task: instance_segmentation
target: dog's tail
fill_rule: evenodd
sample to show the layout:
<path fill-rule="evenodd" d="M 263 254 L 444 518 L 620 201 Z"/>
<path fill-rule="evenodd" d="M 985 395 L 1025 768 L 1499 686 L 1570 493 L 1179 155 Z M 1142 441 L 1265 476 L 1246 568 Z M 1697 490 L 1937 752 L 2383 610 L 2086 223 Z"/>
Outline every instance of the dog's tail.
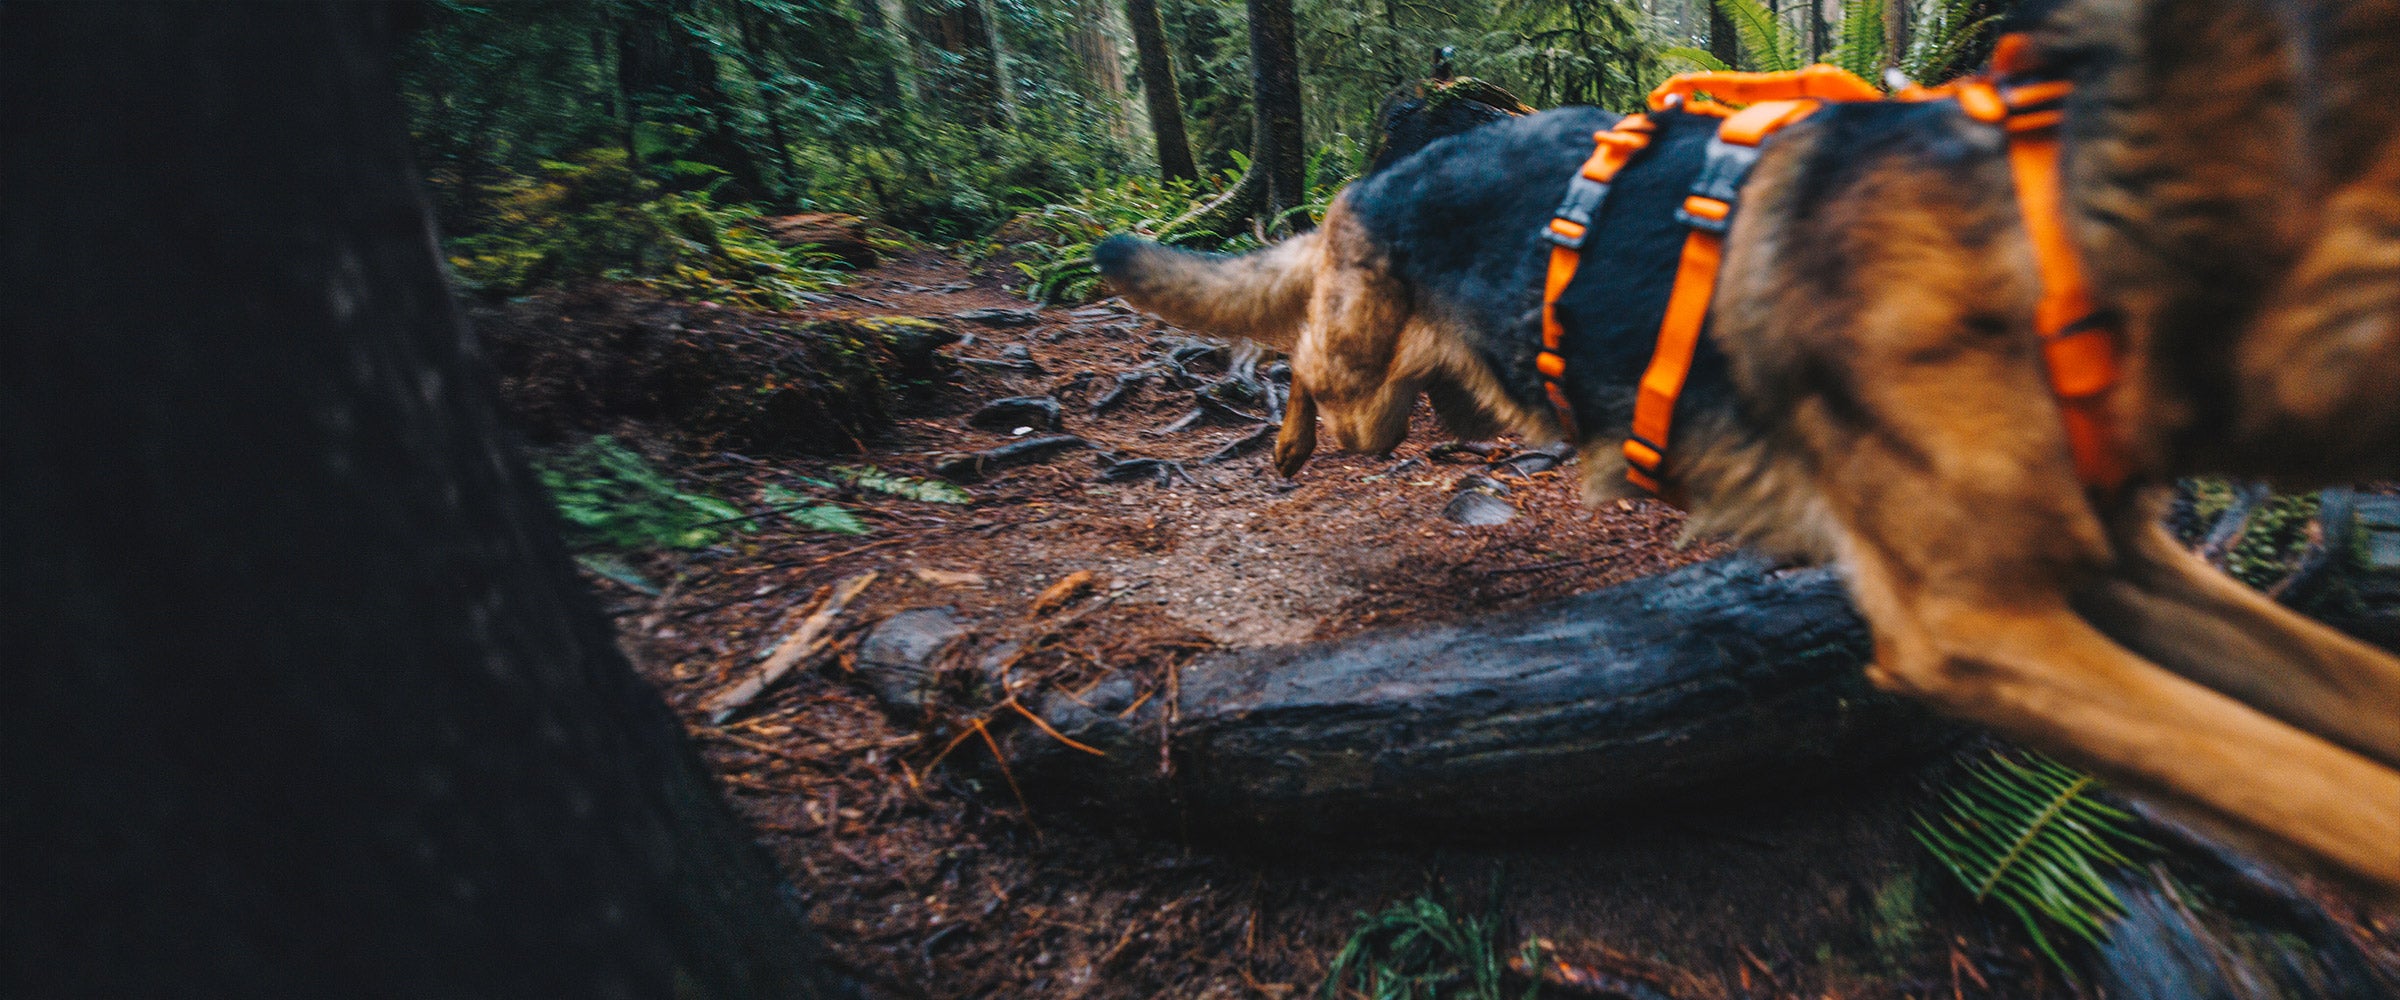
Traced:
<path fill-rule="evenodd" d="M 1319 234 L 1313 231 L 1251 254 L 1232 256 L 1182 250 L 1127 235 L 1112 236 L 1095 247 L 1092 255 L 1108 285 L 1127 301 L 1178 326 L 1222 336 L 1242 336 L 1285 350 L 1296 342 L 1317 273 Z"/>

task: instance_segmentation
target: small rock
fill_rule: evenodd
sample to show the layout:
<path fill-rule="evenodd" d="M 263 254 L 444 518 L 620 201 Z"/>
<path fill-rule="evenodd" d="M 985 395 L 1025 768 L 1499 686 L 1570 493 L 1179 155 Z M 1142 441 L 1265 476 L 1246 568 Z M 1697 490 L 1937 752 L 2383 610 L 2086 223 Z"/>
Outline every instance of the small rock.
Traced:
<path fill-rule="evenodd" d="M 910 717 L 921 713 L 933 690 L 938 658 L 943 649 L 969 630 L 949 607 L 911 609 L 894 614 L 872 628 L 860 645 L 855 664 L 856 672 L 888 710 Z"/>
<path fill-rule="evenodd" d="M 1491 526 L 1507 523 L 1517 516 L 1518 510 L 1507 501 L 1482 491 L 1470 489 L 1456 494 L 1443 510 L 1443 517 L 1455 523 L 1467 526 Z"/>
<path fill-rule="evenodd" d="M 994 400 L 983 405 L 967 421 L 970 426 L 986 429 L 1001 430 L 1028 426 L 1053 431 L 1060 429 L 1063 424 L 1063 411 L 1058 399 L 1046 396 L 1021 396 Z"/>
<path fill-rule="evenodd" d="M 958 320 L 997 327 L 1020 327 L 1034 325 L 1040 321 L 1039 313 L 1035 310 L 1023 309 L 983 308 L 952 313 L 952 317 Z"/>
<path fill-rule="evenodd" d="M 1499 480 L 1481 474 L 1469 474 L 1461 477 L 1453 483 L 1453 489 L 1459 491 L 1471 490 L 1484 492 L 1497 496 L 1505 496 L 1512 492 L 1511 488 Z"/>

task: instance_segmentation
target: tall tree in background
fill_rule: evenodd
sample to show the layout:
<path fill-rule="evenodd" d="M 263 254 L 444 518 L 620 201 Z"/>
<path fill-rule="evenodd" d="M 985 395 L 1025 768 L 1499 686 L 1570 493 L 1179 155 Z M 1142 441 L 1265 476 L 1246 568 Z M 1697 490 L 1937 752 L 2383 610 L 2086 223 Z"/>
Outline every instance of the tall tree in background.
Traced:
<path fill-rule="evenodd" d="M 982 5 L 976 0 L 907 0 L 906 8 L 911 28 L 920 45 L 920 64 L 932 84 L 932 97 L 951 112 L 953 119 L 970 126 L 998 127 L 1008 120 L 1001 83 L 1001 66 L 993 44 L 994 34 Z"/>
<path fill-rule="evenodd" d="M 554 516 L 501 429 L 492 379 L 449 297 L 387 64 L 391 40 L 382 5 L 5 4 L 0 10 L 0 414 L 0 645 L 15 666 L 0 717 L 10 802 L 0 818 L 8 870 L 0 996 L 824 997 L 833 994 L 795 900 L 697 767 L 674 718 L 628 666 L 557 536 Z"/>
<path fill-rule="evenodd" d="M 1299 70 L 1292 0 L 1247 0 L 1255 116 L 1254 169 L 1264 170 L 1264 218 L 1272 228 L 1308 229 L 1312 224 L 1304 213 L 1292 211 L 1306 202 L 1305 175 L 1306 156 L 1300 95 Z"/>
<path fill-rule="evenodd" d="M 1738 35 L 1724 3 L 1719 0 L 1711 0 L 1707 3 L 1708 11 L 1708 49 L 1711 55 L 1726 66 L 1741 66 Z"/>
<path fill-rule="evenodd" d="M 690 129 L 698 135 L 689 158 L 724 169 L 731 178 L 730 200 L 764 199 L 770 196 L 759 161 L 735 128 L 736 111 L 722 88 L 713 53 L 683 19 L 693 14 L 697 0 L 631 0 L 619 29 L 617 78 L 626 106 L 629 165 L 638 165 L 639 151 L 632 137 L 646 120 Z"/>
<path fill-rule="evenodd" d="M 1127 12 L 1136 46 L 1139 75 L 1153 130 L 1161 174 L 1167 180 L 1197 180 L 1199 176 L 1188 141 L 1171 55 L 1167 44 L 1163 21 L 1155 0 L 1126 0 Z"/>

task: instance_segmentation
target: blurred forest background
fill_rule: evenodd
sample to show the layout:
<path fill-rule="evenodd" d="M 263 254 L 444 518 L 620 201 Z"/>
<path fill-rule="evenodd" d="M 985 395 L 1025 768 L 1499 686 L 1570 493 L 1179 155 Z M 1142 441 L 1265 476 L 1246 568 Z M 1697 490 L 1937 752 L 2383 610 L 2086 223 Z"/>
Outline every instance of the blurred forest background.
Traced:
<path fill-rule="evenodd" d="M 1481 0 L 1466 2 L 1295 0 L 617 0 L 535 5 L 442 0 L 431 5 L 403 66 L 413 124 L 461 282 L 492 296 L 595 278 L 644 281 L 666 292 L 779 309 L 837 280 L 843 257 L 802 239 L 772 238 L 751 220 L 797 213 L 838 213 L 872 222 L 876 240 L 958 243 L 973 257 L 1006 249 L 1037 299 L 1075 299 L 1093 291 L 1086 250 L 1099 237 L 1128 229 L 1192 246 L 1234 250 L 1312 221 L 1330 195 L 1370 162 L 1379 108 L 1394 91 L 1449 72 L 1497 84 L 1536 108 L 1585 103 L 1629 111 L 1667 74 L 1697 68 L 1783 69 L 1825 59 L 1877 80 L 1892 67 L 1917 80 L 1943 79 L 1978 63 L 2006 0 Z"/>

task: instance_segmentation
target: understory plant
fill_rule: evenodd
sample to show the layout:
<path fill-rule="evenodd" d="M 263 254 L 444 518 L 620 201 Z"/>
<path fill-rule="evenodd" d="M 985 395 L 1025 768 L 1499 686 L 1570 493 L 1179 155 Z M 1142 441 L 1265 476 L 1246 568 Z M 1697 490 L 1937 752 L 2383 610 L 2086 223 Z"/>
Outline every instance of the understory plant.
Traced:
<path fill-rule="evenodd" d="M 2033 752 L 1997 752 L 1969 766 L 1944 792 L 1938 813 L 1918 816 L 1913 833 L 1918 841 L 1981 902 L 1997 902 L 2018 918 L 2040 952 L 2071 978 L 2075 972 L 2052 938 L 2059 933 L 2095 946 L 2105 941 L 2111 926 L 2125 914 L 2125 906 L 2106 882 L 2110 872 L 2134 865 L 2133 854 L 2159 851 L 2158 846 L 2132 832 L 2133 816 L 2097 797 L 2098 779 Z"/>
<path fill-rule="evenodd" d="M 1974 0 L 1930 0 L 1921 4 L 1903 0 L 1847 0 L 1842 4 L 1838 38 L 1822 59 L 1878 85 L 1887 64 L 1919 82 L 1942 82 L 1973 68 L 1969 63 L 2000 20 L 1996 15 L 1979 15 Z M 1760 0 L 1711 0 L 1739 35 L 1739 66 L 1730 66 L 1707 50 L 1685 45 L 1664 50 L 1661 57 L 1687 68 L 1717 71 L 1736 69 L 1764 72 L 1796 70 L 1809 62 L 1802 30 L 1785 19 L 1801 9 L 1779 12 Z M 1891 53 L 1885 31 L 1886 6 L 1891 2 L 1908 3 L 1909 39 L 1905 52 Z"/>
<path fill-rule="evenodd" d="M 718 540 L 731 522 L 742 517 L 743 512 L 727 502 L 701 492 L 685 490 L 639 454 L 609 435 L 599 435 L 579 446 L 537 462 L 537 472 L 565 522 L 565 534 L 571 547 L 582 549 L 702 548 Z"/>
<path fill-rule="evenodd" d="M 794 309 L 811 293 L 839 282 L 831 257 L 807 247 L 784 247 L 749 226 L 758 213 L 751 205 L 718 205 L 712 192 L 724 172 L 710 165 L 680 161 L 664 166 L 682 179 L 675 191 L 626 170 L 623 150 L 604 147 L 541 163 L 536 174 L 506 178 L 484 191 L 489 216 L 482 231 L 450 240 L 450 264 L 464 286 L 489 295 L 517 295 L 537 288 L 595 279 L 635 281 L 678 296 L 769 310 Z"/>
<path fill-rule="evenodd" d="M 1320 995 L 1329 998 L 1383 1000 L 1507 1000 L 1503 980 L 1508 957 L 1500 944 L 1497 906 L 1483 916 L 1461 915 L 1429 894 L 1393 904 L 1377 914 L 1358 913 L 1361 924 L 1333 959 Z M 1538 965 L 1537 945 L 1528 940 L 1521 952 L 1529 965 Z M 1526 1000 L 1539 995 L 1539 983 L 1533 983 L 1520 996 Z"/>

